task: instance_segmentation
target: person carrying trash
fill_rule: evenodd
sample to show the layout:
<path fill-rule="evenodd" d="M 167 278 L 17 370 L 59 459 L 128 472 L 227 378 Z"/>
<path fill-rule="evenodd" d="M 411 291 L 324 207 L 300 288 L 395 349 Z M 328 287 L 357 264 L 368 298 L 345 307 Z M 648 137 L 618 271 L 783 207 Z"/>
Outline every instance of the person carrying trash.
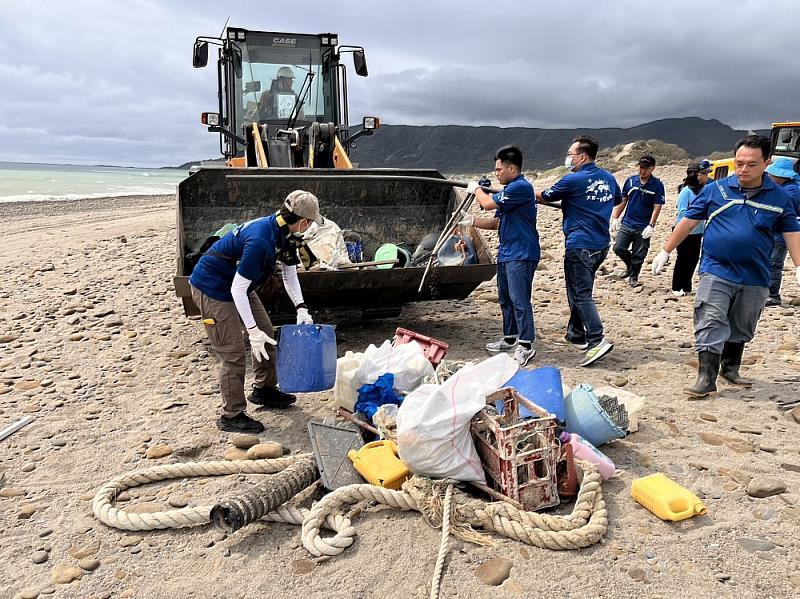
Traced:
<path fill-rule="evenodd" d="M 474 226 L 478 228 L 499 230 L 499 245 L 497 259 L 497 286 L 503 322 L 503 336 L 500 340 L 486 344 L 485 349 L 493 353 L 506 351 L 516 348 L 514 358 L 522 368 L 535 356 L 535 325 L 531 300 L 532 284 L 540 256 L 540 242 L 536 224 L 537 207 L 533 186 L 522 174 L 523 155 L 520 149 L 514 146 L 505 146 L 497 151 L 495 158 L 495 175 L 505 189 L 492 195 L 483 190 L 479 182 L 470 182 L 466 191 L 473 194 L 483 210 L 495 210 L 494 218 L 476 218 L 464 212 L 459 226 Z"/>
<path fill-rule="evenodd" d="M 665 202 L 665 190 L 662 181 L 653 175 L 656 164 L 655 158 L 650 155 L 643 155 L 638 162 L 639 174 L 630 176 L 624 183 L 622 191 L 623 202 L 614 208 L 610 228 L 612 233 L 617 235 L 613 251 L 625 264 L 627 270 L 618 278 L 627 279 L 631 287 L 639 286 L 639 275 L 649 249 L 652 236 L 662 207 Z M 619 218 L 624 210 L 624 216 Z"/>
<path fill-rule="evenodd" d="M 794 169 L 794 163 L 790 157 L 781 156 L 773 159 L 770 165 L 766 167 L 766 172 L 773 181 L 787 191 L 793 200 L 795 209 L 800 219 L 800 176 Z M 787 255 L 787 247 L 782 234 L 776 233 L 774 237 L 774 244 L 771 256 L 771 279 L 769 289 L 769 298 L 765 306 L 779 306 L 781 302 L 780 290 L 782 281 L 784 263 Z"/>
<path fill-rule="evenodd" d="M 800 286 L 800 226 L 794 204 L 789 194 L 764 174 L 770 150 L 770 140 L 764 136 L 750 135 L 738 141 L 734 150 L 735 174 L 706 185 L 688 208 L 652 264 L 652 273 L 657 276 L 669 261 L 672 252 L 701 221 L 706 221 L 700 266 L 700 280 L 694 303 L 695 342 L 699 365 L 696 383 L 683 392 L 698 399 L 717 392 L 716 382 L 718 374 L 734 385 L 749 386 L 753 383 L 739 375 L 745 343 L 751 341 L 769 293 L 770 275 L 770 260 L 774 234 L 782 234 L 796 268 L 797 281 Z"/>
<path fill-rule="evenodd" d="M 250 402 L 256 405 L 274 408 L 288 407 L 296 401 L 295 396 L 278 390 L 272 322 L 255 291 L 275 272 L 276 262 L 280 261 L 283 284 L 297 311 L 297 324 L 313 324 L 312 319 L 305 304 L 297 275 L 298 247 L 302 245 L 302 235 L 312 222 L 323 224 L 317 198 L 309 192 L 297 190 L 290 193 L 278 213 L 241 224 L 216 242 L 200 258 L 189 279 L 193 301 L 199 307 L 209 341 L 220 359 L 219 382 L 222 403 L 217 426 L 223 431 L 257 433 L 264 431 L 263 424 L 247 415 L 244 385 L 246 370 L 246 347 L 242 332 L 244 328 L 252 350 L 255 379 Z"/>

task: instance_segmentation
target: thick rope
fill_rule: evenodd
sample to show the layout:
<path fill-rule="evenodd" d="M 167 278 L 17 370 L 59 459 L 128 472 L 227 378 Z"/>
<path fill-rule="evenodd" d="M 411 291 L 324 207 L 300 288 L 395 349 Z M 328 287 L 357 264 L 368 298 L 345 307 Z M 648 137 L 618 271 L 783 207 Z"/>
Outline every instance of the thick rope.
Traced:
<path fill-rule="evenodd" d="M 524 511 L 504 502 L 487 503 L 473 498 L 458 489 L 453 489 L 450 528 L 454 536 L 466 541 L 486 544 L 485 536 L 476 532 L 473 527 L 500 534 L 533 546 L 557 550 L 579 549 L 596 543 L 606 534 L 608 523 L 606 506 L 602 496 L 602 478 L 593 465 L 582 461 L 575 461 L 582 472 L 582 482 L 572 513 L 563 516 Z M 323 559 L 340 554 L 354 542 L 355 530 L 345 513 L 351 505 L 364 502 L 384 505 L 405 511 L 418 510 L 434 525 L 445 520 L 441 513 L 447 513 L 440 505 L 441 483 L 415 476 L 404 484 L 402 492 L 364 484 L 349 485 L 327 494 L 308 511 L 287 504 L 263 517 L 262 520 L 302 525 L 302 543 L 311 554 Z M 109 526 L 126 530 L 136 531 L 195 526 L 208 523 L 211 506 L 192 507 L 146 514 L 128 513 L 113 506 L 113 501 L 124 490 L 156 481 L 180 478 L 234 474 L 275 474 L 309 454 L 266 460 L 250 460 L 168 464 L 118 476 L 99 489 L 92 503 L 94 515 Z M 323 538 L 320 534 L 323 528 L 334 531 L 334 536 Z"/>
<path fill-rule="evenodd" d="M 443 574 L 445 561 L 449 548 L 450 521 L 453 518 L 452 507 L 453 483 L 447 485 L 443 506 L 442 530 L 440 545 L 432 581 L 430 599 L 439 599 L 440 587 Z"/>

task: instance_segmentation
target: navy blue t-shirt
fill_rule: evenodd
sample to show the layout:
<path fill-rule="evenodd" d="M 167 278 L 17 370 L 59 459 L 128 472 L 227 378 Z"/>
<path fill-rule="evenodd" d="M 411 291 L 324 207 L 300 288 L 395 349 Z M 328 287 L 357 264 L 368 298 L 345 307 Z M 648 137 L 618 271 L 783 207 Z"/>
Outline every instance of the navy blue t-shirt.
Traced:
<path fill-rule="evenodd" d="M 665 192 L 663 184 L 658 178 L 651 176 L 646 183 L 642 184 L 639 175 L 633 175 L 625 181 L 621 194 L 628 199 L 622 224 L 636 230 L 641 230 L 650 224 L 654 205 L 665 203 Z"/>
<path fill-rule="evenodd" d="M 194 269 L 190 278 L 190 284 L 212 298 L 221 301 L 232 301 L 231 286 L 236 273 L 252 281 L 248 293 L 256 288 L 274 272 L 278 253 L 289 245 L 277 224 L 275 215 L 253 220 L 240 225 L 213 244 L 200 259 Z"/>
<path fill-rule="evenodd" d="M 707 272 L 731 282 L 745 285 L 770 286 L 770 258 L 775 233 L 800 231 L 800 226 L 792 199 L 786 191 L 764 175 L 762 190 L 751 198 L 747 198 L 735 174 L 718 181 L 706 185 L 685 212 L 684 217 L 695 220 L 706 220 L 700 269 L 701 274 Z"/>
<path fill-rule="evenodd" d="M 543 191 L 542 196 L 545 201 L 552 202 L 560 200 L 563 212 L 563 223 L 562 228 L 565 235 L 565 248 L 570 249 L 580 249 L 597 250 L 607 248 L 610 244 L 609 224 L 613 207 L 622 202 L 621 191 L 613 175 L 593 162 L 583 166 L 576 172 L 567 174 L 549 189 Z"/>
<path fill-rule="evenodd" d="M 505 186 L 503 190 L 491 196 L 497 206 L 496 215 L 500 220 L 499 227 L 499 245 L 497 262 L 507 262 L 519 260 L 540 261 L 540 250 L 539 237 L 536 225 L 537 211 L 537 205 L 533 187 L 530 182 L 525 179 L 523 175 L 519 176 Z"/>

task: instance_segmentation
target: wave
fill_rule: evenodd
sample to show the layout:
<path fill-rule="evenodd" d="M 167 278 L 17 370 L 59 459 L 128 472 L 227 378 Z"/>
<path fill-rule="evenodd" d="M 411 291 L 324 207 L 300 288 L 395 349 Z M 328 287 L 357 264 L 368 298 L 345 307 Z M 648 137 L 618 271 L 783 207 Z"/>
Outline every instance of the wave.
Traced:
<path fill-rule="evenodd" d="M 46 194 L 26 194 L 18 195 L 0 196 L 0 204 L 4 203 L 21 202 L 52 202 L 107 198 L 114 197 L 141 196 L 160 195 L 174 195 L 176 192 L 175 186 L 171 188 L 129 188 L 124 190 L 90 193 Z"/>

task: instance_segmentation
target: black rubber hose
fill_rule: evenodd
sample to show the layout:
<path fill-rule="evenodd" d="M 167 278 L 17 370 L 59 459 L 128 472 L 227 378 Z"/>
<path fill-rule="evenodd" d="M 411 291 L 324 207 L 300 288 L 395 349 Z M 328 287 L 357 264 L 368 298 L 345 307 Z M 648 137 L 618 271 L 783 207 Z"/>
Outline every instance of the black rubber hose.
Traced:
<path fill-rule="evenodd" d="M 233 532 L 261 518 L 268 513 L 273 511 L 316 481 L 319 477 L 315 460 L 311 457 L 294 464 L 274 475 L 269 476 L 267 480 L 245 491 L 240 495 L 223 501 L 212 508 L 210 518 L 216 527 L 226 532 Z"/>

